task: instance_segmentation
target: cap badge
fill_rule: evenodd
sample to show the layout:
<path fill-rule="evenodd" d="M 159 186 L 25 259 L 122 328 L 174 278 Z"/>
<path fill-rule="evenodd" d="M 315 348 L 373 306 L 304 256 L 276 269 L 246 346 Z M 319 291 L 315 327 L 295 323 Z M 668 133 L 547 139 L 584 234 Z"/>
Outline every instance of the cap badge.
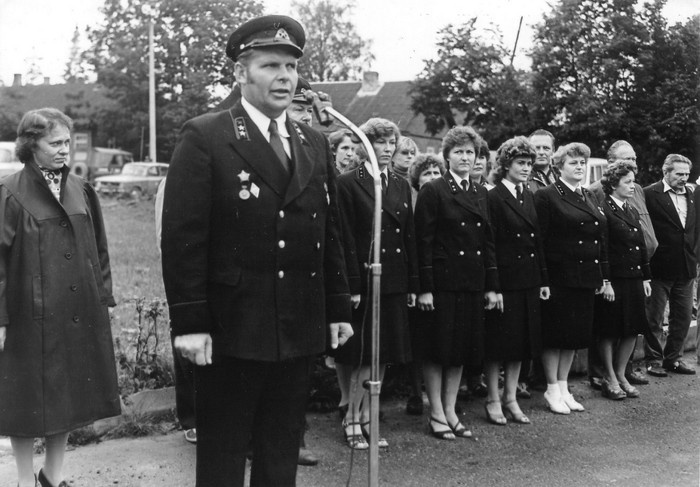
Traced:
<path fill-rule="evenodd" d="M 277 31 L 274 38 L 276 40 L 283 40 L 290 41 L 290 38 L 288 34 L 284 28 L 281 28 L 277 30 Z"/>

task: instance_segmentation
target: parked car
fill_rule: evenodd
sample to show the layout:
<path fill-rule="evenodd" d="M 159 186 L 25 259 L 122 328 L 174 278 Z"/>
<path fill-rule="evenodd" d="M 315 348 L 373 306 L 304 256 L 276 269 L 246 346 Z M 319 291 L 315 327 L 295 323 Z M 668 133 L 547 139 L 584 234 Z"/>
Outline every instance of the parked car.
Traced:
<path fill-rule="evenodd" d="M 132 162 L 124 165 L 120 174 L 102 176 L 95 179 L 95 188 L 98 193 L 109 195 L 127 195 L 137 199 L 144 197 L 151 197 L 155 195 L 160 182 L 167 175 L 168 165 L 164 163 L 142 162 Z"/>
<path fill-rule="evenodd" d="M 12 174 L 22 169 L 24 165 L 18 160 L 15 154 L 15 142 L 0 142 L 0 178 L 10 174 Z"/>

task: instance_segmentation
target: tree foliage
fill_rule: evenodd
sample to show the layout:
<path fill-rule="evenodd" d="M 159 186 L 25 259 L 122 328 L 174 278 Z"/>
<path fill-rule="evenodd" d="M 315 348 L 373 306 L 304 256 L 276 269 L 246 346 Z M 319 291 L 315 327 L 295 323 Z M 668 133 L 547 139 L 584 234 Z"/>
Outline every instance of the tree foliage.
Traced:
<path fill-rule="evenodd" d="M 148 141 L 148 25 L 150 17 L 154 18 L 158 160 L 169 160 L 179 128 L 187 119 L 205 112 L 218 100 L 217 87 L 231 84 L 233 64 L 225 57 L 224 47 L 232 30 L 245 21 L 262 13 L 262 3 L 258 0 L 142 0 L 105 0 L 103 7 L 104 23 L 88 32 L 92 47 L 84 55 L 97 74 L 97 81 L 108 89 L 108 96 L 117 102 L 97 115 L 96 140 L 101 143 L 112 137 L 116 138 L 116 145 L 139 154 L 142 139 Z"/>
<path fill-rule="evenodd" d="M 428 131 L 434 134 L 458 124 L 469 124 L 480 130 L 490 141 L 501 142 L 526 127 L 529 119 L 527 74 L 517 70 L 507 63 L 509 56 L 498 30 L 478 31 L 475 24 L 478 19 L 474 18 L 461 25 L 448 25 L 438 33 L 438 50 L 435 59 L 426 61 L 424 69 L 412 85 L 412 109 L 424 115 Z"/>
<path fill-rule="evenodd" d="M 299 62 L 299 74 L 310 81 L 342 81 L 359 78 L 363 69 L 375 59 L 370 52 L 371 42 L 363 39 L 357 34 L 354 24 L 348 19 L 355 4 L 352 0 L 340 3 L 332 0 L 316 0 L 300 1 L 294 0 L 292 4 L 298 19 L 304 26 L 307 38 L 304 57 Z"/>

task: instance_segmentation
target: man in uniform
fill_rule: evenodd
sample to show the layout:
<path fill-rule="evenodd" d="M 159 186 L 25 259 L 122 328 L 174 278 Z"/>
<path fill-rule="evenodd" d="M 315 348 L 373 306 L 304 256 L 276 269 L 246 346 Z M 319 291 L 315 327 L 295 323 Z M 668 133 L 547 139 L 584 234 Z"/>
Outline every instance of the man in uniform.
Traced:
<path fill-rule="evenodd" d="M 536 157 L 530 177 L 528 181 L 528 189 L 534 193 L 539 190 L 552 184 L 556 181 L 557 176 L 552 167 L 552 157 L 554 153 L 555 138 L 548 130 L 538 129 L 527 138 L 536 150 Z"/>
<path fill-rule="evenodd" d="M 252 444 L 251 486 L 295 486 L 299 442 L 308 395 L 310 362 L 329 345 L 334 349 L 351 335 L 349 294 L 338 228 L 338 218 L 331 151 L 326 138 L 309 127 L 288 120 L 286 113 L 297 83 L 296 66 L 306 39 L 302 26 L 286 16 L 266 16 L 246 22 L 231 35 L 225 52 L 235 63 L 235 74 L 243 98 L 229 110 L 199 116 L 185 123 L 172 157 L 165 194 L 162 238 L 163 272 L 176 348 L 197 366 L 195 371 L 197 422 L 197 486 L 244 485 L 246 454 Z"/>

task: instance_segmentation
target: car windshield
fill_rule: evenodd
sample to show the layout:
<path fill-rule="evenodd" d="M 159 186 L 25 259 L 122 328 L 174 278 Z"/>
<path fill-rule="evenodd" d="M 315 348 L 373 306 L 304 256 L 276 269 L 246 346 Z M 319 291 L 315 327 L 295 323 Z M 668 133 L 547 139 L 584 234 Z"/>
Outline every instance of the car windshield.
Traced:
<path fill-rule="evenodd" d="M 123 175 L 140 176 L 146 176 L 147 171 L 147 167 L 130 164 L 126 164 L 123 168 L 122 173 Z"/>

